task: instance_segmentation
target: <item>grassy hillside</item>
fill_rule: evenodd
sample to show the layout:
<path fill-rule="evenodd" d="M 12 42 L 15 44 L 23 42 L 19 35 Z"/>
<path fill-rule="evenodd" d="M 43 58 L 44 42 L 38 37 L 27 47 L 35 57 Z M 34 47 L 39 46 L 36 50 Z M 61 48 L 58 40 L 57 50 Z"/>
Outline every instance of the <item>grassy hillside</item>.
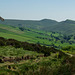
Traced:
<path fill-rule="evenodd" d="M 75 21 L 72 20 L 68 20 L 67 18 L 67 20 L 60 22 L 56 25 L 51 27 L 50 29 L 56 32 L 60 32 L 67 35 L 75 35 Z"/>
<path fill-rule="evenodd" d="M 10 38 L 15 39 L 20 41 L 24 41 L 32 43 L 37 43 L 42 45 L 53 46 L 58 47 L 63 46 L 66 45 L 64 46 L 69 45 L 74 45 L 75 41 L 74 38 L 75 36 L 67 36 L 60 33 L 52 32 L 39 31 L 34 29 L 23 27 L 19 27 L 11 26 L 0 24 L 0 37 L 3 37 L 9 39 Z"/>
<path fill-rule="evenodd" d="M 64 34 L 70 35 L 74 35 L 75 33 L 75 21 L 71 20 L 68 20 L 68 19 L 64 21 L 58 22 L 54 20 L 49 19 L 37 20 L 11 20 L 7 19 L 3 22 L 0 21 L 0 24 L 10 25 L 11 26 L 24 27 L 35 29 L 39 30 L 48 31 L 59 32 L 60 34 L 60 32 Z"/>
<path fill-rule="evenodd" d="M 46 57 L 39 56 L 42 54 L 32 51 L 24 50 L 21 48 L 17 48 L 17 49 L 11 46 L 3 46 L 5 47 L 0 46 L 0 71 L 0 75 L 34 75 L 32 74 L 37 75 L 47 75 L 45 74 L 50 75 L 60 75 L 58 74 L 62 75 L 60 74 L 67 75 L 74 75 L 75 73 L 75 60 L 74 62 L 75 57 L 74 56 L 70 57 L 72 56 L 68 56 L 65 54 L 66 55 L 61 55 L 61 53 L 57 52 L 55 53 L 51 52 L 51 55 Z M 30 58 L 26 58 L 23 56 L 27 56 L 27 55 L 31 57 Z M 3 63 L 1 60 L 1 59 L 3 59 Z M 40 57 L 37 57 L 38 56 Z"/>
<path fill-rule="evenodd" d="M 12 57 L 10 56 L 15 57 L 20 57 L 28 55 L 32 56 L 32 55 L 36 56 L 41 54 L 43 53 L 38 53 L 33 51 L 23 50 L 23 48 L 17 48 L 17 49 L 11 46 L 2 46 L 4 47 L 0 47 L 0 56 L 8 57 Z"/>
<path fill-rule="evenodd" d="M 0 21 L 1 24 L 10 25 L 15 26 L 19 26 L 23 27 L 21 26 L 31 28 L 38 29 L 43 28 L 41 27 L 52 25 L 50 26 L 57 24 L 58 22 L 54 20 L 47 19 L 39 20 L 17 20 L 5 19 L 5 21 L 4 22 Z"/>

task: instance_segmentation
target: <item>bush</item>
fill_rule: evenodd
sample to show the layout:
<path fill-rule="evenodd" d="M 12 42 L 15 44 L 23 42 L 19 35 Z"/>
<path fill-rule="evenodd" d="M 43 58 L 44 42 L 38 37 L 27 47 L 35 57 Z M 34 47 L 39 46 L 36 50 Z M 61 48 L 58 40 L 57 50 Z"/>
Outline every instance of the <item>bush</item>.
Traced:
<path fill-rule="evenodd" d="M 5 42 L 1 40 L 0 41 L 0 46 L 5 46 Z"/>

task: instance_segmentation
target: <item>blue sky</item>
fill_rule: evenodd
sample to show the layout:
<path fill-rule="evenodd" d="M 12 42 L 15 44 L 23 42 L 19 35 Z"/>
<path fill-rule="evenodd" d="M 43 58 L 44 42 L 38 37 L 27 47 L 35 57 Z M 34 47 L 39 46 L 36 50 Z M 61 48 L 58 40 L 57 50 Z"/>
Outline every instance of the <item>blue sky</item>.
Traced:
<path fill-rule="evenodd" d="M 4 17 L 6 19 L 16 19 L 31 20 L 40 20 L 45 18 L 50 19 L 51 19 L 55 20 L 60 21 L 64 20 L 69 19 L 75 20 L 75 0 L 0 0 L 0 16 Z"/>

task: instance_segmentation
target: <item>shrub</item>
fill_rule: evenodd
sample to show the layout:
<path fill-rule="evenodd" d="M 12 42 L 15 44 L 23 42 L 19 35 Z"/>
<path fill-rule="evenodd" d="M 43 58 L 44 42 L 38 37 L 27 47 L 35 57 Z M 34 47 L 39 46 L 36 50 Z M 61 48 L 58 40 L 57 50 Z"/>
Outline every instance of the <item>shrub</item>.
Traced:
<path fill-rule="evenodd" d="M 5 42 L 1 40 L 0 41 L 0 46 L 5 46 Z"/>

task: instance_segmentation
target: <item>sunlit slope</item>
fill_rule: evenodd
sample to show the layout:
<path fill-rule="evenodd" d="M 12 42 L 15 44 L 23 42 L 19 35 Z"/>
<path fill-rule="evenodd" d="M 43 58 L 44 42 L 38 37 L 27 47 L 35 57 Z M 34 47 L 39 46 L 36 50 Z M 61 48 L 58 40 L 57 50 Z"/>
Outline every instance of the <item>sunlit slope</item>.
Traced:
<path fill-rule="evenodd" d="M 52 32 L 51 32 L 50 33 L 48 32 L 48 33 L 42 31 L 37 31 L 38 30 L 28 29 L 28 28 L 25 28 L 24 31 L 20 30 L 18 27 L 14 27 L 14 26 L 3 25 L 3 24 L 0 24 L 0 37 L 5 37 L 5 38 L 12 38 L 12 39 L 15 39 L 20 41 L 27 41 L 27 42 L 31 42 L 31 43 L 38 43 L 39 41 L 40 43 L 44 43 L 45 42 L 45 44 L 50 44 L 51 43 L 48 38 L 50 38 L 50 36 Z M 60 35 L 57 33 L 55 35 Z M 43 39 L 44 37 L 45 39 Z M 42 37 L 42 38 L 41 37 Z M 41 38 L 41 39 L 40 39 Z"/>
<path fill-rule="evenodd" d="M 63 39 L 63 34 L 58 33 L 56 32 L 52 32 L 40 31 L 33 29 L 25 27 L 18 27 L 12 26 L 1 24 L 0 25 L 0 37 L 3 37 L 9 39 L 10 38 L 15 39 L 20 41 L 24 41 L 32 43 L 38 43 L 43 45 L 52 46 L 62 46 L 63 45 L 64 46 L 69 45 L 69 42 L 66 41 L 68 39 L 64 40 L 66 39 Z M 73 36 L 70 40 L 74 41 Z M 64 43 L 64 44 L 60 42 L 65 41 L 65 42 Z"/>

